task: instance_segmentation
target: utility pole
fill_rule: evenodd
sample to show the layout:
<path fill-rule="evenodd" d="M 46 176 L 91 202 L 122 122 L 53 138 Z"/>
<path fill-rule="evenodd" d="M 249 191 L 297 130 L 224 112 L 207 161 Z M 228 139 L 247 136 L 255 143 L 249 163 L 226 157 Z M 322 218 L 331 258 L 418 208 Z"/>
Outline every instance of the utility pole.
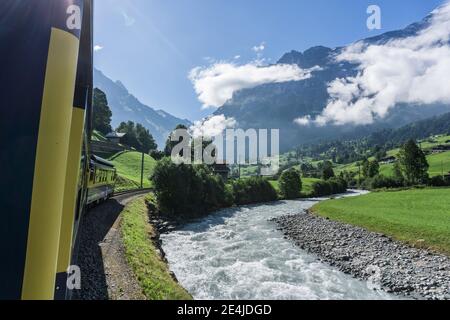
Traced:
<path fill-rule="evenodd" d="M 361 185 L 361 164 L 362 163 L 358 162 L 359 177 L 358 178 L 358 186 L 360 189 Z"/>
<path fill-rule="evenodd" d="M 145 154 L 146 153 L 142 152 L 142 156 L 141 169 L 141 184 L 140 188 L 143 189 L 143 185 L 144 173 L 144 160 Z"/>

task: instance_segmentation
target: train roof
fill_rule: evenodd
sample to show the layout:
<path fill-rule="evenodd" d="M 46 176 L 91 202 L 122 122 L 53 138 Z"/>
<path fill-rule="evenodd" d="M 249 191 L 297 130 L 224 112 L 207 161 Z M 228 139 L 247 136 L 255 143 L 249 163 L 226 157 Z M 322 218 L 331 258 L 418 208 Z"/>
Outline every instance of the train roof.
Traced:
<path fill-rule="evenodd" d="M 113 168 L 115 167 L 113 163 L 109 161 L 95 155 L 92 155 L 91 157 L 91 161 L 92 161 L 99 164 Z"/>

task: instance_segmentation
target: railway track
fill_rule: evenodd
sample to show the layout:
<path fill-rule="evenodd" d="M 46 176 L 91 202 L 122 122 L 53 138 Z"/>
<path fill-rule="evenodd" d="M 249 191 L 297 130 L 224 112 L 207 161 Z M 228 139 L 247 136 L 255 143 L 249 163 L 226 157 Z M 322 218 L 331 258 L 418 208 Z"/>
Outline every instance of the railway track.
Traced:
<path fill-rule="evenodd" d="M 121 214 L 126 205 L 140 196 L 152 191 L 152 188 L 126 191 L 116 193 L 108 200 L 90 208 L 82 223 L 80 230 L 80 247 L 78 255 L 78 264 L 84 277 L 82 277 L 82 289 L 74 295 L 76 300 L 109 300 L 135 299 L 138 300 L 145 299 L 131 269 L 129 267 L 124 255 L 124 251 L 120 235 L 120 226 Z"/>
<path fill-rule="evenodd" d="M 121 197 L 126 196 L 138 195 L 147 193 L 153 191 L 153 188 L 143 188 L 145 189 L 132 190 L 119 192 L 115 192 L 112 197 L 113 198 Z"/>

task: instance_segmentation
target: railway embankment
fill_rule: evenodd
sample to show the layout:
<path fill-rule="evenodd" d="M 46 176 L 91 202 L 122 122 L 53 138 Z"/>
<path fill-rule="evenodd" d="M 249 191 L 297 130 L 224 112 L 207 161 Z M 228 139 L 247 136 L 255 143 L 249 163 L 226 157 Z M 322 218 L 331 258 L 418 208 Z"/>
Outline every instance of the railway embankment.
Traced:
<path fill-rule="evenodd" d="M 125 256 L 129 265 L 133 271 L 141 286 L 145 297 L 150 300 L 188 300 L 192 299 L 191 295 L 180 285 L 174 275 L 170 271 L 162 249 L 159 237 L 159 232 L 156 227 L 150 223 L 151 216 L 155 213 L 154 199 L 152 193 L 141 197 L 126 206 L 122 214 L 121 231 L 122 239 L 125 250 Z"/>
<path fill-rule="evenodd" d="M 77 292 L 73 298 L 83 300 L 132 300 L 191 299 L 190 295 L 179 285 L 170 272 L 159 244 L 159 235 L 154 226 L 149 223 L 149 212 L 152 199 L 150 195 L 143 195 L 140 191 L 133 194 L 121 194 L 106 202 L 91 209 L 83 221 L 79 237 L 79 254 L 77 264 L 81 267 L 82 277 L 81 290 Z"/>

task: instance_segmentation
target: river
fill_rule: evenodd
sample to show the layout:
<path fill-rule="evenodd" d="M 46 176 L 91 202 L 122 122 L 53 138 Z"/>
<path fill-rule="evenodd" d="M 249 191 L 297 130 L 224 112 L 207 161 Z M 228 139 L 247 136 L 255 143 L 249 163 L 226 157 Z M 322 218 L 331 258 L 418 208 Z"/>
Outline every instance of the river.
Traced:
<path fill-rule="evenodd" d="M 262 299 L 299 299 L 303 300 L 332 299 L 360 299 L 369 300 L 394 298 L 386 293 L 370 289 L 370 285 L 366 282 L 355 279 L 319 261 L 316 257 L 297 247 L 290 241 L 285 238 L 270 219 L 288 214 L 302 214 L 319 200 L 310 200 L 286 201 L 221 210 L 197 222 L 192 223 L 179 230 L 161 236 L 163 247 L 171 268 L 181 284 L 197 299 L 224 299 L 239 300 Z"/>

